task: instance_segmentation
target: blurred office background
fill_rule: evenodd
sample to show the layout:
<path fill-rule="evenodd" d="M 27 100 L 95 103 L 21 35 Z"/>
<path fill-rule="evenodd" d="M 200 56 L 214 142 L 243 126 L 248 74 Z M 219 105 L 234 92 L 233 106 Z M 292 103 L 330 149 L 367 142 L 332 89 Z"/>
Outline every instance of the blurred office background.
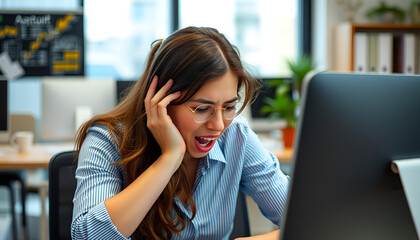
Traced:
<path fill-rule="evenodd" d="M 85 73 L 87 78 L 113 78 L 117 80 L 137 80 L 142 72 L 152 42 L 157 39 L 163 39 L 177 29 L 188 26 L 209 26 L 217 28 L 229 38 L 240 50 L 243 61 L 247 64 L 248 68 L 256 77 L 267 78 L 289 78 L 291 74 L 286 64 L 287 59 L 296 59 L 302 52 L 311 55 L 319 71 L 333 69 L 333 30 L 336 25 L 347 20 L 344 11 L 337 4 L 335 0 L 321 0 L 317 1 L 305 0 L 212 0 L 122 0 L 118 1 L 82 0 L 40 0 L 36 1 L 26 0 L 0 0 L 0 10 L 16 9 L 35 10 L 72 10 L 83 9 L 84 19 L 85 53 Z M 33 114 L 37 120 L 41 120 L 41 77 L 24 77 L 10 82 L 9 112 L 23 112 Z M 370 21 L 364 16 L 367 9 L 378 4 L 379 0 L 363 1 L 361 9 L 355 14 L 354 22 L 365 23 Z M 387 3 L 397 5 L 404 9 L 408 9 L 412 0 L 388 0 Z"/>
<path fill-rule="evenodd" d="M 210 26 L 216 28 L 227 36 L 240 50 L 241 56 L 251 72 L 258 77 L 285 77 L 290 75 L 287 68 L 286 59 L 293 59 L 297 56 L 299 48 L 298 43 L 298 1 L 256 0 L 223 0 L 205 1 L 183 0 L 130 0 L 112 1 L 86 0 L 82 3 L 78 0 L 67 0 L 59 1 L 47 0 L 39 1 L 23 0 L 17 1 L 9 0 L 1 0 L 0 9 L 51 10 L 77 10 L 83 7 L 84 21 L 85 51 L 85 75 L 89 78 L 112 78 L 118 80 L 137 80 L 144 69 L 146 59 L 152 42 L 158 39 L 163 39 L 177 29 L 189 26 Z M 41 77 L 24 77 L 10 82 L 10 112 L 28 112 L 33 114 L 37 120 L 41 118 L 41 103 L 40 88 Z"/>

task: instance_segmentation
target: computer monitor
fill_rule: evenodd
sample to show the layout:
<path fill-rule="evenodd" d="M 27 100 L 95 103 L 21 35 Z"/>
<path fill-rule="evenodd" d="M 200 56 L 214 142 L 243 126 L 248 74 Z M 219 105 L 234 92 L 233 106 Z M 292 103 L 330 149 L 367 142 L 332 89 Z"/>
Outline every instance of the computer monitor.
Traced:
<path fill-rule="evenodd" d="M 44 78 L 42 81 L 42 105 L 41 128 L 41 141 L 71 141 L 75 139 L 75 135 L 78 128 L 81 124 L 95 115 L 110 111 L 116 104 L 116 88 L 114 79 L 96 79 L 74 78 Z"/>
<path fill-rule="evenodd" d="M 415 158 L 420 157 L 420 76 L 341 73 L 320 73 L 305 82 L 301 115 L 299 120 L 291 169 L 291 180 L 286 211 L 282 225 L 280 239 L 345 240 L 350 239 L 419 240 L 399 175 L 391 171 L 392 160 Z"/>
<path fill-rule="evenodd" d="M 8 104 L 8 84 L 7 80 L 0 80 L 0 142 L 7 142 L 9 141 L 10 127 L 9 115 Z"/>
<path fill-rule="evenodd" d="M 245 109 L 249 111 L 245 116 L 247 119 L 251 128 L 257 132 L 271 132 L 271 131 L 286 127 L 287 124 L 285 120 L 281 119 L 274 119 L 270 118 L 268 114 L 264 114 L 260 111 L 265 104 L 265 98 L 270 97 L 268 98 L 273 98 L 275 94 L 276 87 L 272 87 L 269 83 L 271 81 L 280 78 L 263 78 L 262 80 L 264 83 L 263 87 L 260 90 L 257 98 L 252 103 L 249 107 Z"/>
<path fill-rule="evenodd" d="M 117 81 L 116 82 L 116 91 L 117 103 L 119 103 L 128 93 L 132 87 L 137 81 L 133 80 L 119 80 Z"/>

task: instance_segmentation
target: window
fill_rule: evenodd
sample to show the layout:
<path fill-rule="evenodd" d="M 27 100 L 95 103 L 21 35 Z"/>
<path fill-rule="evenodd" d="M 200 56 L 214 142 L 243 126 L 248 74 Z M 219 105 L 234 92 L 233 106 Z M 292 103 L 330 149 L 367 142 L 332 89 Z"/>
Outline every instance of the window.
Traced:
<path fill-rule="evenodd" d="M 243 60 L 257 77 L 269 78 L 274 77 L 290 77 L 286 64 L 286 59 L 295 59 L 301 44 L 298 40 L 298 15 L 303 13 L 297 7 L 298 3 L 310 3 L 310 0 L 211 0 L 126 0 L 112 1 L 90 0 L 44 0 L 40 1 L 26 0 L 0 0 L 0 8 L 4 10 L 9 9 L 38 10 L 44 11 L 55 10 L 78 10 L 83 1 L 85 42 L 85 72 L 88 77 L 109 77 L 126 80 L 134 80 L 138 78 L 144 69 L 151 44 L 156 39 L 165 38 L 173 31 L 174 27 L 185 27 L 190 25 L 215 27 L 223 33 L 239 48 Z M 14 81 L 11 85 L 11 111 L 23 111 L 34 112 L 35 117 L 40 115 L 39 93 L 40 83 L 38 78 L 25 78 L 20 81 Z"/>
<path fill-rule="evenodd" d="M 121 79 L 137 79 L 143 70 L 151 44 L 154 40 L 167 37 L 172 31 L 172 25 L 182 28 L 188 26 L 207 26 L 214 27 L 226 35 L 231 42 L 239 48 L 242 59 L 249 67 L 252 74 L 266 78 L 284 76 L 291 76 L 285 60 L 296 58 L 298 50 L 297 0 L 198 0 L 122 0 L 116 1 L 84 0 L 85 32 L 85 53 L 86 73 L 87 77 L 111 77 Z M 80 7 L 80 0 L 44 0 L 41 4 L 31 0 L 2 0 L 0 4 L 1 9 L 74 10 Z M 172 23 L 173 4 L 178 4 L 179 13 L 179 23 Z"/>
<path fill-rule="evenodd" d="M 214 0 L 210 1 L 204 0 L 179 0 L 180 6 L 179 18 L 180 20 L 180 28 L 191 26 L 207 26 L 216 28 L 222 33 L 235 45 L 239 48 L 242 59 L 249 66 L 252 73 L 265 78 L 271 77 L 290 76 L 286 61 L 288 59 L 295 59 L 298 51 L 297 30 L 297 1 L 279 0 Z"/>
<path fill-rule="evenodd" d="M 85 21 L 86 57 L 86 75 L 89 77 L 111 77 L 119 79 L 137 79 L 140 75 L 144 68 L 151 45 L 154 40 L 168 36 L 170 32 L 170 0 L 122 0 L 116 1 L 86 0 L 84 7 Z"/>

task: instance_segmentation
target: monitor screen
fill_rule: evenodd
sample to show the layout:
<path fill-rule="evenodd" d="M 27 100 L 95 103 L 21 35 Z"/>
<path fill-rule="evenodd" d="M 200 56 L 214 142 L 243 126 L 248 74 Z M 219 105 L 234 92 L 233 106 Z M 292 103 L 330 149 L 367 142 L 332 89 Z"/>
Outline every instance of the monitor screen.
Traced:
<path fill-rule="evenodd" d="M 393 173 L 391 169 L 392 160 L 416 158 L 420 157 L 420 75 L 391 75 L 340 73 L 320 73 L 304 83 L 304 89 L 302 110 L 297 129 L 294 154 L 291 169 L 291 180 L 285 217 L 281 227 L 281 239 L 345 240 L 350 239 L 371 239 L 392 240 L 396 239 L 419 240 L 399 175 Z"/>
<path fill-rule="evenodd" d="M 257 97 L 252 103 L 249 108 L 249 112 L 246 117 L 252 129 L 257 132 L 268 132 L 282 128 L 287 126 L 286 122 L 282 119 L 273 119 L 268 116 L 268 114 L 264 114 L 260 111 L 265 104 L 265 98 L 269 97 L 270 98 L 274 98 L 276 88 L 271 86 L 268 81 L 274 80 L 279 78 L 263 78 L 262 80 L 264 83 L 263 87 L 261 88 Z"/>
<path fill-rule="evenodd" d="M 128 93 L 131 90 L 132 86 L 138 81 L 133 80 L 120 80 L 116 81 L 116 91 L 117 103 L 119 103 Z"/>
<path fill-rule="evenodd" d="M 70 141 L 74 140 L 77 129 L 83 122 L 95 115 L 110 111 L 116 104 L 116 92 L 115 81 L 111 79 L 97 79 L 89 80 L 82 78 L 47 78 L 42 80 L 42 105 L 41 128 L 41 140 L 48 141 Z"/>
<path fill-rule="evenodd" d="M 8 108 L 8 84 L 7 80 L 0 80 L 0 142 L 8 142 L 9 140 L 10 123 L 9 119 Z"/>

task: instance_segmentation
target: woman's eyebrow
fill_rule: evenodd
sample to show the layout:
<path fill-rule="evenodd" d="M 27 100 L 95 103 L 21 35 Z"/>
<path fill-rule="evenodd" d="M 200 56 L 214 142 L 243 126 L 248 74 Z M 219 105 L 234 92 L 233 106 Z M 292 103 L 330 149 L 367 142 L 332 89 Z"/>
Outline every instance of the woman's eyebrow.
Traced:
<path fill-rule="evenodd" d="M 205 99 L 201 98 L 193 100 L 189 100 L 192 102 L 193 102 L 205 104 L 215 104 L 215 102 Z M 238 100 L 239 98 L 237 97 L 235 97 L 231 99 L 224 102 L 225 103 L 232 103 Z"/>

